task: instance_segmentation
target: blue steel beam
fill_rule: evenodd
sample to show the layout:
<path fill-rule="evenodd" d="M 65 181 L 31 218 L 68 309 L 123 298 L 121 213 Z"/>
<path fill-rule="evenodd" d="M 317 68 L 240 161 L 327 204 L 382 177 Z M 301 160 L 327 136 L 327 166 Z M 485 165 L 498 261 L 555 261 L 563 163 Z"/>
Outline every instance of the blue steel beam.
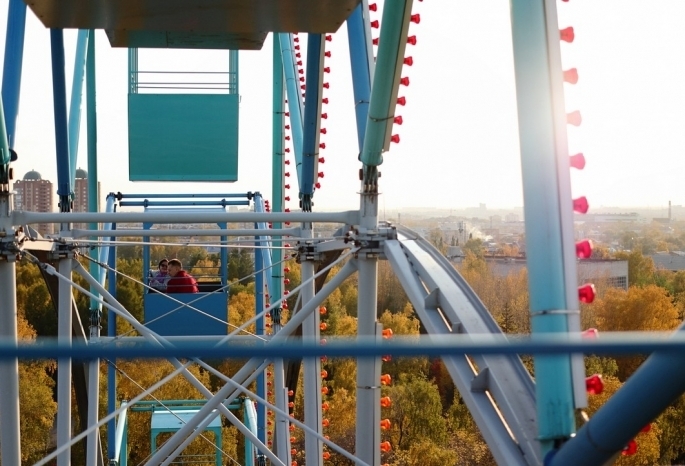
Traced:
<path fill-rule="evenodd" d="M 555 80 L 562 82 L 561 69 L 554 69 L 552 55 L 559 56 L 559 42 L 553 43 L 547 35 L 558 31 L 555 14 L 553 23 L 549 18 L 545 0 L 518 0 L 511 2 L 512 30 L 517 98 L 526 231 L 526 245 L 530 295 L 531 327 L 534 334 L 541 333 L 566 334 L 569 330 L 568 314 L 573 311 L 567 298 L 569 291 L 569 269 L 575 266 L 575 257 L 569 258 L 565 250 L 565 241 L 574 241 L 564 235 L 562 217 L 571 214 L 572 200 L 568 195 L 562 197 L 559 164 L 565 149 L 560 147 L 558 138 L 565 137 L 565 127 L 559 128 L 558 122 L 565 121 L 565 110 L 554 94 Z M 554 447 L 554 441 L 568 439 L 575 432 L 573 383 L 571 357 L 567 355 L 539 355 L 534 358 L 539 437 L 544 454 Z M 568 168 L 563 176 L 570 177 Z"/>
<path fill-rule="evenodd" d="M 87 97 L 87 135 L 88 169 L 89 176 L 88 181 L 88 211 L 93 212 L 98 212 L 100 208 L 98 204 L 99 195 L 98 190 L 97 147 L 97 134 L 95 70 L 95 42 L 94 31 L 90 30 L 87 37 L 86 61 Z M 100 283 L 104 286 L 105 269 L 100 267 L 95 263 L 91 261 L 90 268 L 91 275 L 99 278 Z M 91 298 L 90 303 L 91 315 L 98 319 L 98 325 L 101 317 L 102 305 Z M 74 183 L 75 169 L 75 158 L 78 151 L 77 147 L 73 150 L 72 139 L 70 134 L 70 156 L 74 158 L 71 167 L 71 182 Z M 93 254 L 98 255 L 101 263 L 107 263 L 108 248 L 95 249 Z M 108 213 L 113 211 L 114 198 L 107 197 Z M 89 229 L 98 230 L 98 223 L 89 223 Z M 74 88 L 72 88 L 72 97 L 71 108 L 74 108 Z M 97 294 L 95 289 L 91 287 L 90 292 Z M 79 42 L 81 37 L 83 31 L 79 31 Z M 75 137 L 78 142 L 78 130 Z M 78 63 L 78 61 L 75 65 L 75 74 Z M 110 225 L 104 229 L 112 229 Z M 77 58 L 79 52 L 77 47 Z"/>
<path fill-rule="evenodd" d="M 303 115 L 302 100 L 297 73 L 295 52 L 292 34 L 288 33 L 279 33 L 279 41 L 286 86 L 292 138 L 298 178 L 298 186 L 302 192 L 302 175 L 301 171 L 302 165 L 303 143 Z"/>
<path fill-rule="evenodd" d="M 114 412 L 117 408 L 116 404 L 117 400 L 116 393 L 116 371 L 112 365 L 108 363 L 107 370 L 107 396 L 108 414 Z M 108 246 L 109 251 L 107 263 L 109 267 L 107 274 L 108 278 L 108 291 L 112 296 L 116 298 L 117 292 L 116 282 L 117 276 L 115 272 L 117 259 L 116 245 Z M 108 437 L 107 441 L 108 445 L 117 445 L 116 440 L 116 421 L 113 419 L 108 422 L 107 432 Z M 117 318 L 116 314 L 110 310 L 108 313 L 108 337 L 116 337 L 116 332 Z M 114 195 L 110 194 L 107 199 L 108 205 L 111 199 L 112 205 L 112 211 L 116 210 L 114 203 Z M 108 449 L 109 459 L 114 459 L 116 454 L 113 447 Z M 112 230 L 116 230 L 116 225 L 114 222 L 111 226 Z M 110 240 L 114 245 L 115 237 L 111 237 Z"/>
<path fill-rule="evenodd" d="M 8 146 L 11 148 L 15 146 L 16 132 L 16 120 L 18 115 L 20 94 L 26 15 L 26 4 L 21 0 L 9 0 L 8 12 L 2 84 L 2 101 L 4 106 L 5 122 Z M 9 152 L 0 153 L 0 162 L 4 165 L 9 163 Z"/>
<path fill-rule="evenodd" d="M 324 53 L 324 37 L 320 34 L 308 34 L 306 80 L 306 94 L 304 116 L 303 145 L 303 151 L 300 187 L 300 202 L 302 210 L 311 211 L 315 185 L 317 177 L 320 133 L 320 124 Z"/>
<path fill-rule="evenodd" d="M 368 10 L 367 1 L 362 1 L 355 9 L 347 20 L 348 37 L 355 107 L 355 113 L 357 126 L 358 144 L 360 153 L 363 147 L 369 108 L 373 62 L 370 58 L 371 54 L 369 49 L 371 42 L 368 32 Z"/>
<path fill-rule="evenodd" d="M 365 133 L 364 143 L 360 158 L 365 167 L 376 167 L 382 164 L 382 152 L 388 148 L 396 103 L 400 77 L 405 52 L 408 27 L 411 13 L 412 0 L 400 0 L 392 2 L 386 2 L 384 9 L 378 50 Z"/>
<path fill-rule="evenodd" d="M 52 64 L 53 95 L 55 130 L 58 180 L 57 193 L 59 197 L 59 206 L 60 212 L 71 212 L 71 201 L 72 189 L 70 173 L 70 160 L 68 139 L 66 93 L 64 48 L 63 31 L 59 29 L 50 29 Z"/>
<path fill-rule="evenodd" d="M 284 76 L 279 34 L 273 34 L 273 80 L 272 147 L 272 190 L 271 209 L 275 212 L 283 212 L 284 196 L 284 183 L 283 172 L 285 154 L 284 149 Z M 272 296 L 282 296 L 283 268 L 282 264 L 283 252 L 279 247 L 271 251 L 272 264 L 279 264 L 270 270 Z M 274 222 L 271 227 L 278 229 L 282 228 L 282 222 Z M 281 236 L 273 237 L 273 241 L 279 241 Z"/>
<path fill-rule="evenodd" d="M 80 131 L 81 115 L 81 107 L 83 91 L 83 85 L 87 63 L 87 55 L 89 48 L 89 30 L 78 30 L 77 42 L 74 65 L 68 123 L 69 133 L 70 175 L 70 182 L 73 187 L 75 184 L 75 175 L 77 162 Z M 90 171 L 90 179 L 98 180 Z"/>

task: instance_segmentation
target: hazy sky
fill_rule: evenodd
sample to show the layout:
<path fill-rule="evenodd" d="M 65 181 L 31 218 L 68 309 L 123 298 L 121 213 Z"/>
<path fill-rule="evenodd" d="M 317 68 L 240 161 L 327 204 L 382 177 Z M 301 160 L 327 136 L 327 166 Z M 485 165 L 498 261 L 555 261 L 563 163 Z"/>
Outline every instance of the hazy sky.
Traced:
<path fill-rule="evenodd" d="M 389 209 L 424 206 L 461 208 L 486 203 L 489 208 L 522 206 L 509 7 L 507 0 L 428 0 L 414 3 L 414 11 L 421 14 L 421 24 L 411 24 L 410 34 L 416 34 L 419 44 L 406 50 L 415 62 L 402 73 L 412 82 L 399 93 L 407 98 L 407 106 L 397 108 L 405 123 L 394 129 L 402 143 L 392 145 L 381 168 L 381 205 Z M 586 195 L 592 207 L 609 206 L 664 206 L 669 202 L 685 205 L 685 193 L 681 180 L 685 171 L 685 96 L 682 85 L 685 68 L 685 40 L 681 31 L 685 16 L 685 2 L 677 0 L 650 2 L 642 0 L 575 0 L 558 4 L 561 27 L 574 26 L 576 42 L 561 45 L 564 68 L 577 67 L 580 77 L 578 85 L 565 87 L 567 110 L 581 110 L 584 123 L 578 128 L 569 127 L 569 152 L 584 152 L 588 163 L 584 171 L 572 173 L 573 196 Z M 227 184 L 132 183 L 128 181 L 127 140 L 127 50 L 111 48 L 103 31 L 97 31 L 97 64 L 99 176 L 103 192 L 147 193 L 154 192 L 229 192 L 260 191 L 270 198 L 271 132 L 271 37 L 260 52 L 240 52 L 240 92 L 241 102 L 239 182 Z M 332 69 L 324 95 L 330 99 L 326 128 L 322 188 L 315 193 L 315 210 L 358 207 L 358 154 L 345 25 L 325 45 L 334 55 L 325 62 Z M 20 158 L 14 165 L 18 178 L 32 168 L 56 183 L 49 33 L 29 10 L 16 149 Z M 219 52 L 156 51 L 141 53 L 140 69 L 223 71 L 228 54 Z M 76 32 L 66 32 L 67 80 L 70 92 Z M 87 168 L 85 119 L 84 115 L 78 166 Z M 0 23 L 0 50 L 4 51 L 6 5 L 4 1 Z M 291 169 L 291 198 L 297 199 L 295 169 Z M 197 154 L 189 154 L 189 163 L 196 163 Z M 379 10 L 371 19 L 381 19 Z"/>

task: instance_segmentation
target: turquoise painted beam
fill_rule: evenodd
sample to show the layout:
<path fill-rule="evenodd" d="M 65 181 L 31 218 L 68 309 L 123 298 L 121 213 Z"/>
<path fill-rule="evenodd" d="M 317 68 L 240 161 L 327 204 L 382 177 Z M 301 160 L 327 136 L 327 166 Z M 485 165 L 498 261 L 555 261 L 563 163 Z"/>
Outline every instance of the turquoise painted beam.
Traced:
<path fill-rule="evenodd" d="M 373 64 L 371 44 L 370 29 L 368 18 L 368 3 L 363 0 L 355 9 L 347 20 L 348 39 L 354 98 L 359 151 L 363 149 L 370 99 Z"/>
<path fill-rule="evenodd" d="M 90 30 L 86 38 L 86 63 L 87 123 L 88 181 L 88 211 L 93 212 L 98 212 L 100 208 L 98 204 L 98 183 L 97 154 L 97 132 L 95 67 L 95 42 L 94 31 Z M 78 150 L 78 131 L 76 131 L 76 148 L 72 143 L 72 137 L 69 137 L 71 157 L 71 176 L 75 176 L 75 160 Z M 99 278 L 100 283 L 104 285 L 105 270 L 92 261 L 90 267 L 91 275 Z M 95 248 L 92 253 L 96 257 L 100 256 L 100 261 L 106 264 L 108 248 L 101 249 Z M 99 320 L 102 308 L 102 304 L 91 298 L 90 303 L 91 312 L 95 311 Z M 92 230 L 98 229 L 98 223 L 90 223 L 88 227 Z M 74 91 L 72 87 L 72 110 L 74 106 L 73 95 Z M 97 294 L 96 290 L 91 286 L 90 292 Z M 80 38 L 83 31 L 79 31 L 79 40 Z M 105 255 L 104 262 L 102 255 L 103 251 Z M 108 208 L 110 203 L 108 198 Z"/>
<path fill-rule="evenodd" d="M 4 109 L 2 97 L 0 94 L 0 166 L 0 184 L 4 184 L 9 183 L 9 172 L 10 154 L 5 121 Z"/>
<path fill-rule="evenodd" d="M 271 209 L 275 212 L 283 212 L 285 191 L 283 177 L 284 159 L 285 155 L 284 148 L 285 125 L 284 110 L 284 75 L 280 43 L 280 34 L 273 34 L 273 72 L 272 145 L 272 190 Z M 278 297 L 282 295 L 283 265 L 282 267 L 283 253 L 281 248 L 276 248 L 271 251 L 272 264 L 276 264 L 269 273 L 271 279 L 273 296 Z M 282 228 L 282 222 L 274 222 L 272 226 L 275 230 Z M 273 241 L 277 242 L 281 237 L 273 237 Z"/>
<path fill-rule="evenodd" d="M 68 142 L 69 140 L 70 166 L 70 181 L 72 186 L 75 186 L 75 175 L 77 162 L 79 138 L 80 134 L 81 108 L 84 81 L 89 37 L 89 30 L 79 30 L 78 32 L 71 92 L 68 123 L 69 131 Z"/>
<path fill-rule="evenodd" d="M 290 122 L 296 165 L 296 170 L 298 177 L 298 187 L 301 192 L 302 180 L 302 175 L 301 171 L 302 167 L 303 141 L 303 108 L 296 63 L 294 44 L 292 40 L 292 34 L 288 33 L 279 33 L 282 60 L 285 79 L 290 117 Z"/>
<path fill-rule="evenodd" d="M 566 334 L 569 330 L 569 314 L 577 310 L 569 298 L 578 289 L 570 289 L 575 278 L 569 275 L 575 272 L 575 256 L 569 257 L 568 251 L 573 245 L 573 239 L 565 231 L 564 219 L 572 216 L 572 200 L 565 188 L 569 186 L 568 155 L 565 140 L 565 112 L 562 95 L 556 92 L 563 81 L 558 58 L 560 54 L 556 13 L 549 10 L 553 1 L 539 0 L 516 0 L 511 2 L 511 13 L 523 185 L 527 261 L 528 267 L 532 330 L 534 334 L 553 333 Z M 568 439 L 575 432 L 573 382 L 571 357 L 567 355 L 539 355 L 534 357 L 539 436 L 544 454 L 552 449 L 555 441 Z M 566 163 L 565 171 L 559 166 Z"/>
<path fill-rule="evenodd" d="M 365 166 L 377 167 L 383 163 L 382 153 L 388 150 L 393 122 L 398 90 L 403 62 L 412 4 L 412 0 L 397 0 L 392 2 L 386 1 L 384 7 L 378 51 L 374 73 L 363 147 L 360 158 Z"/>
<path fill-rule="evenodd" d="M 9 0 L 8 9 L 2 84 L 2 99 L 4 106 L 6 131 L 9 148 L 15 147 L 16 129 L 16 123 L 19 107 L 21 81 L 26 19 L 26 4 L 21 0 Z M 5 163 L 4 156 L 0 156 L 3 164 L 9 163 L 8 159 Z"/>

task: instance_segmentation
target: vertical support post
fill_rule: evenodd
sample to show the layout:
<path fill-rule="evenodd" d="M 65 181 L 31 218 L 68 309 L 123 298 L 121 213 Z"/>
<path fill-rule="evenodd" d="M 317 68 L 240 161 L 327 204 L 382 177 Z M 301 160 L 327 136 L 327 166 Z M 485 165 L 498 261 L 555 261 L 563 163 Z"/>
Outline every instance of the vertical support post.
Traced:
<path fill-rule="evenodd" d="M 58 405 L 57 422 L 57 446 L 60 447 L 69 443 L 71 432 L 71 374 L 72 362 L 70 358 L 58 358 L 58 367 L 57 400 Z M 58 342 L 62 345 L 71 346 L 72 340 L 72 292 L 71 285 L 63 280 L 59 280 L 58 297 Z M 58 272 L 70 280 L 72 276 L 72 257 L 68 255 L 59 259 Z M 70 466 L 71 448 L 67 448 L 56 457 L 58 466 Z"/>
<path fill-rule="evenodd" d="M 3 70 L 2 89 L 2 101 L 4 106 L 6 130 L 9 147 L 14 147 L 16 136 L 16 122 L 19 106 L 25 30 L 26 16 L 26 4 L 21 0 L 9 0 Z M 9 152 L 6 161 L 3 156 L 2 163 L 9 163 Z"/>
<path fill-rule="evenodd" d="M 70 180 L 72 187 L 74 184 L 76 167 L 77 163 L 81 116 L 81 108 L 85 70 L 87 63 L 87 56 L 89 37 L 89 30 L 78 30 L 77 43 L 75 58 L 69 113 L 68 126 L 69 130 L 68 134 L 70 161 Z M 91 172 L 90 176 L 93 176 Z"/>
<path fill-rule="evenodd" d="M 229 50 L 229 94 L 239 94 L 239 54 L 238 50 Z"/>
<path fill-rule="evenodd" d="M 220 260 L 221 268 L 220 273 L 221 285 L 225 287 L 228 283 L 228 251 L 227 247 L 225 247 L 228 243 L 227 236 L 221 236 L 220 239 L 221 248 L 220 251 Z M 220 229 L 225 230 L 227 229 L 227 222 L 220 222 L 218 225 Z"/>
<path fill-rule="evenodd" d="M 256 270 L 255 279 L 256 314 L 261 313 L 264 308 L 264 288 L 263 255 L 263 250 L 259 247 L 255 249 L 255 268 Z M 256 405 L 257 415 L 258 438 L 262 443 L 267 444 L 266 420 L 267 416 L 265 404 L 260 403 Z M 266 398 L 266 378 L 263 370 L 257 377 L 256 381 L 257 395 L 262 398 Z M 265 333 L 265 318 L 261 317 L 256 320 L 256 334 L 262 337 Z M 260 246 L 259 241 L 255 245 Z"/>
<path fill-rule="evenodd" d="M 322 429 L 321 400 L 321 361 L 317 356 L 303 359 L 304 375 L 304 423 L 313 430 L 320 433 Z M 306 306 L 315 296 L 315 286 L 313 278 L 315 272 L 313 261 L 303 258 L 301 262 L 301 272 L 302 282 L 308 284 L 300 290 L 302 306 Z M 305 432 L 305 455 L 308 465 L 318 466 L 322 464 L 323 445 L 321 441 L 309 432 Z M 320 312 L 312 312 L 304 321 L 302 325 L 303 339 L 307 341 L 320 341 Z M 305 222 L 302 226 L 302 235 L 303 241 L 313 237 L 313 225 Z"/>
<path fill-rule="evenodd" d="M 97 126 L 96 103 L 95 62 L 95 43 L 94 30 L 90 30 L 88 35 L 86 64 L 87 120 L 88 178 L 88 212 L 99 212 L 100 208 L 99 203 L 97 157 Z M 98 323 L 101 315 L 102 305 L 95 300 L 91 298 L 90 302 L 91 318 L 97 317 Z M 96 277 L 100 277 L 99 266 L 91 261 L 90 268 L 90 274 Z M 92 230 L 98 229 L 98 223 L 89 223 L 88 228 Z M 70 144 L 75 140 L 78 144 L 78 131 L 74 139 L 70 135 Z M 75 157 L 77 150 L 70 150 L 70 154 Z M 98 256 L 98 247 L 92 254 Z M 72 94 L 72 110 L 74 106 L 73 95 Z M 72 163 L 72 174 L 74 174 L 74 167 Z M 93 312 L 97 312 L 98 316 L 93 316 Z M 96 293 L 91 287 L 91 292 Z M 76 90 L 72 89 L 72 93 Z"/>
<path fill-rule="evenodd" d="M 323 84 L 324 38 L 322 34 L 308 34 L 306 81 L 307 85 L 303 125 L 303 151 L 300 187 L 300 200 L 302 211 L 312 211 L 312 198 L 317 177 L 320 134 L 320 120 L 322 101 L 321 97 Z"/>
<path fill-rule="evenodd" d="M 297 70 L 294 58 L 294 46 L 291 33 L 279 33 L 279 41 L 281 49 L 281 54 L 287 94 L 292 138 L 298 177 L 298 186 L 301 186 L 302 178 L 301 169 L 303 149 L 303 119 L 302 98 L 299 85 Z"/>
<path fill-rule="evenodd" d="M 369 109 L 373 66 L 372 53 L 372 46 L 368 13 L 368 0 L 363 0 L 354 10 L 347 20 L 348 37 L 353 88 L 359 150 L 361 151 L 363 146 Z"/>
<path fill-rule="evenodd" d="M 0 463 L 5 464 L 21 464 L 19 393 L 18 358 L 0 360 L 0 411 L 0 440 L 1 449 Z M 0 337 L 9 344 L 16 346 L 18 338 L 17 329 L 16 272 L 15 257 L 7 252 L 0 259 L 0 315 Z M 0 231 L 6 233 L 5 238 L 14 238 L 14 232 L 10 221 L 11 203 L 11 194 L 5 192 L 0 195 Z M 2 103 L 0 99 L 0 113 L 2 113 Z"/>
<path fill-rule="evenodd" d="M 373 358 L 357 358 L 357 365 L 356 457 L 368 464 L 373 465 L 380 464 L 380 362 L 378 357 Z M 377 335 L 377 308 L 378 260 L 376 256 L 367 255 L 364 251 L 360 251 L 358 258 L 358 337 L 368 339 Z M 359 228 L 360 234 L 377 229 L 378 194 L 362 194 L 361 205 L 362 214 Z"/>
<path fill-rule="evenodd" d="M 566 148 L 561 146 L 565 139 L 563 96 L 555 95 L 555 81 L 562 82 L 559 54 L 558 28 L 556 14 L 550 15 L 549 9 L 553 2 L 544 0 L 511 2 L 511 12 L 523 184 L 526 242 L 532 326 L 533 333 L 566 333 L 570 329 L 566 312 L 570 311 L 568 298 L 569 273 L 575 266 L 575 257 L 568 257 L 566 244 L 573 239 L 563 235 L 562 218 L 570 214 L 572 203 L 569 193 L 561 193 L 560 176 L 569 177 L 568 168 L 562 176 L 559 166 L 567 157 Z M 546 355 L 534 357 L 539 436 L 544 454 L 553 448 L 555 440 L 566 440 L 575 431 L 571 357 L 567 355 Z"/>
<path fill-rule="evenodd" d="M 116 410 L 116 372 L 112 365 L 108 365 L 107 370 L 108 377 L 107 388 L 108 415 Z M 116 298 L 116 274 L 115 272 L 117 255 L 116 245 L 109 246 L 110 250 L 108 258 L 108 265 L 110 269 L 108 272 L 108 290 L 111 295 Z M 116 432 L 116 421 L 113 419 L 108 422 L 107 426 L 108 440 L 108 456 L 110 460 L 115 458 Z M 117 319 L 116 314 L 108 309 L 108 336 L 112 337 L 116 336 L 116 331 Z M 112 230 L 116 230 L 116 224 L 112 224 Z M 116 238 L 110 237 L 113 245 Z M 124 458 L 128 455 L 124 454 Z"/>
<path fill-rule="evenodd" d="M 275 440 L 276 450 L 276 454 L 281 461 L 286 465 L 291 464 L 291 446 L 288 428 L 289 422 L 288 417 L 276 412 Z M 282 410 L 287 412 L 288 408 L 287 403 L 288 397 L 287 393 L 288 389 L 285 385 L 284 361 L 281 357 L 274 360 L 274 384 L 275 390 L 276 406 Z"/>
<path fill-rule="evenodd" d="M 280 34 L 273 34 L 273 78 L 272 151 L 272 193 L 271 206 L 273 212 L 283 212 L 284 196 L 284 177 L 283 172 L 285 154 L 284 149 L 284 75 L 280 42 Z M 282 263 L 283 257 L 283 250 L 275 247 L 271 252 L 273 266 L 270 272 L 272 285 L 271 290 L 272 295 L 280 297 L 282 293 L 283 267 Z M 275 230 L 282 228 L 282 222 L 274 222 L 272 226 Z M 280 244 L 281 236 L 271 238 L 274 243 Z"/>
<path fill-rule="evenodd" d="M 57 190 L 60 212 L 71 212 L 71 193 L 70 161 L 67 124 L 65 66 L 63 32 L 61 29 L 50 29 L 52 64 L 53 90 L 54 111 L 57 163 L 58 186 Z"/>

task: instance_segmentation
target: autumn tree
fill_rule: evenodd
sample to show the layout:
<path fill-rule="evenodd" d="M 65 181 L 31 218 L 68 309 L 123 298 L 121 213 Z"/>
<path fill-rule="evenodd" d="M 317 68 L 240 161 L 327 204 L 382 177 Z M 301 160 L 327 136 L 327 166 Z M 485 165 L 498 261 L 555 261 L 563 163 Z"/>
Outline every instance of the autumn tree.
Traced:
<path fill-rule="evenodd" d="M 622 289 L 614 288 L 608 290 L 603 298 L 597 299 L 592 306 L 595 318 L 596 327 L 604 331 L 666 331 L 675 329 L 679 323 L 679 312 L 665 290 L 654 285 L 649 285 L 642 287 L 631 286 L 627 291 Z M 645 359 L 643 355 L 632 355 L 617 357 L 618 369 L 618 378 L 623 381 L 632 374 Z"/>

